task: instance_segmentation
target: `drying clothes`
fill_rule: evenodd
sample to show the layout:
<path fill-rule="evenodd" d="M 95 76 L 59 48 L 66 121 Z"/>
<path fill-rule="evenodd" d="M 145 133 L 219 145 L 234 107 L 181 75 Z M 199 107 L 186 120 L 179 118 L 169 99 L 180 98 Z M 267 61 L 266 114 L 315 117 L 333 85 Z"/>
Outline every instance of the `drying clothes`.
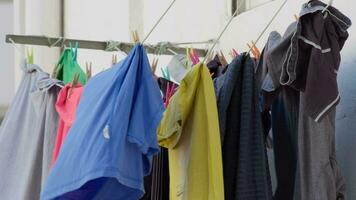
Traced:
<path fill-rule="evenodd" d="M 71 83 L 73 79 L 76 74 L 79 74 L 79 82 L 83 85 L 87 84 L 86 83 L 86 75 L 77 62 L 77 49 L 68 48 L 63 51 L 58 62 L 56 66 L 56 77 L 58 80 L 62 80 L 65 84 Z"/>
<path fill-rule="evenodd" d="M 181 82 L 181 81 L 189 71 L 191 68 L 191 64 L 187 58 L 187 56 L 186 55 L 178 54 L 179 55 L 174 55 L 168 65 L 169 75 L 170 73 L 171 80 L 178 84 Z"/>
<path fill-rule="evenodd" d="M 277 188 L 274 195 L 275 200 L 293 199 L 296 179 L 297 164 L 298 132 L 299 101 L 299 92 L 288 86 L 283 86 L 275 92 L 277 95 L 271 106 L 272 136 L 273 134 L 273 149 L 275 161 L 275 165 L 277 181 Z M 268 96 L 272 94 L 264 94 Z"/>
<path fill-rule="evenodd" d="M 306 98 L 303 108 L 306 115 L 311 117 L 317 122 L 337 105 L 340 99 L 337 83 L 337 74 L 340 63 L 340 52 L 348 36 L 347 30 L 351 25 L 351 20 L 335 8 L 331 6 L 326 8 L 327 5 L 320 1 L 315 0 L 303 5 L 298 22 L 289 37 L 280 44 L 291 43 L 287 45 L 278 46 L 275 51 L 271 51 L 271 54 L 287 54 L 284 58 L 279 81 L 283 85 L 289 85 L 298 90 L 304 92 L 303 98 Z"/>
<path fill-rule="evenodd" d="M 335 122 L 336 110 L 334 107 L 320 122 L 316 122 L 305 114 L 302 109 L 299 111 L 298 134 L 298 160 L 295 192 L 294 199 L 297 200 L 343 200 L 347 199 L 346 194 L 346 181 L 341 174 L 336 161 L 335 142 Z M 303 108 L 304 100 L 303 95 L 306 95 L 301 92 L 300 101 L 300 107 Z"/>
<path fill-rule="evenodd" d="M 145 177 L 145 189 L 146 193 L 140 200 L 165 200 L 169 199 L 169 178 L 168 151 L 166 148 L 160 147 L 160 153 L 153 157 L 152 170 L 150 175 Z M 167 96 L 167 91 L 169 85 L 173 85 L 177 86 L 176 84 L 163 78 L 158 78 L 157 81 L 158 83 L 164 98 L 168 97 Z"/>
<path fill-rule="evenodd" d="M 79 104 L 74 122 L 62 146 L 55 165 L 52 169 L 45 187 L 41 194 L 41 199 L 98 199 L 102 200 L 113 199 L 138 200 L 144 193 L 144 176 L 149 174 L 153 155 L 158 152 L 156 130 L 164 110 L 163 102 L 159 88 L 152 74 L 147 56 L 142 45 L 137 44 L 126 58 L 106 71 L 102 72 L 91 78 L 84 90 Z"/>
<path fill-rule="evenodd" d="M 262 119 L 266 133 L 272 126 L 273 144 L 273 150 L 274 154 L 277 183 L 277 187 L 274 196 L 274 200 L 280 200 L 293 199 L 297 164 L 298 124 L 299 102 L 299 92 L 288 86 L 279 86 L 276 89 L 273 82 L 278 82 L 279 79 L 276 80 L 273 70 L 278 70 L 278 68 L 274 66 L 268 67 L 269 61 L 267 63 L 268 53 L 281 39 L 281 35 L 277 32 L 274 31 L 269 34 L 268 40 L 261 54 L 261 58 L 256 69 L 256 82 L 260 92 L 260 104 L 261 110 L 265 116 L 270 116 L 270 118 L 266 117 Z"/>
<path fill-rule="evenodd" d="M 224 200 L 223 174 L 222 169 L 221 146 L 220 142 L 217 109 L 215 101 L 215 97 L 212 79 L 207 68 L 204 64 L 199 63 L 185 76 L 181 83 L 179 88 L 173 96 L 165 112 L 158 129 L 158 140 L 160 145 L 169 149 L 170 194 L 170 200 Z"/>
<path fill-rule="evenodd" d="M 55 108 L 55 104 L 60 87 L 60 82 L 50 78 L 48 74 L 42 71 L 38 66 L 25 64 L 23 68 L 24 74 L 18 90 L 10 107 L 6 114 L 0 130 L 0 175 L 1 179 L 0 184 L 0 195 L 1 200 L 38 200 L 40 195 L 40 191 L 44 184 L 50 169 L 51 156 L 51 151 L 53 150 L 56 133 L 58 120 L 58 116 Z"/>
<path fill-rule="evenodd" d="M 279 85 L 277 88 L 274 84 L 281 79 L 273 73 L 277 71 L 282 71 L 283 63 L 277 60 L 286 53 L 281 51 L 277 54 L 272 54 L 268 51 L 274 51 L 280 43 L 277 37 L 273 37 L 277 33 L 272 33 L 268 42 L 272 47 L 267 50 L 267 57 L 262 67 L 265 67 L 268 72 L 266 76 L 262 78 L 262 86 L 264 105 L 261 107 L 266 108 L 271 104 L 272 116 L 272 129 L 274 138 L 275 158 L 278 186 L 275 196 L 277 200 L 282 199 L 307 200 L 337 199 L 335 198 L 345 199 L 345 181 L 340 172 L 337 165 L 335 155 L 335 106 L 318 122 L 308 115 L 304 105 L 308 102 L 307 93 L 301 92 L 290 86 Z"/>
<path fill-rule="evenodd" d="M 59 153 L 59 151 L 69 130 L 72 125 L 75 118 L 76 111 L 77 107 L 78 104 L 83 91 L 83 87 L 80 84 L 74 87 L 71 86 L 71 84 L 67 84 L 64 88 L 62 88 L 58 95 L 58 98 L 56 104 L 56 109 L 60 118 L 58 122 L 58 128 L 56 137 L 55 146 L 53 152 L 52 161 L 52 165 L 54 165 Z"/>
<path fill-rule="evenodd" d="M 212 75 L 213 80 L 214 79 L 219 76 L 223 74 L 223 72 L 225 69 L 225 68 L 220 62 L 220 60 L 218 56 L 216 55 L 213 60 L 211 60 L 208 64 L 207 62 L 207 66 L 209 70 Z"/>
<path fill-rule="evenodd" d="M 272 192 L 265 141 L 265 136 L 263 131 L 261 115 L 258 103 L 258 93 L 254 77 L 254 64 L 251 58 L 247 54 L 242 54 L 235 58 L 229 66 L 224 74 L 214 80 L 216 90 L 222 146 L 224 177 L 225 199 L 229 200 L 246 199 L 256 199 L 265 200 L 272 199 Z"/>

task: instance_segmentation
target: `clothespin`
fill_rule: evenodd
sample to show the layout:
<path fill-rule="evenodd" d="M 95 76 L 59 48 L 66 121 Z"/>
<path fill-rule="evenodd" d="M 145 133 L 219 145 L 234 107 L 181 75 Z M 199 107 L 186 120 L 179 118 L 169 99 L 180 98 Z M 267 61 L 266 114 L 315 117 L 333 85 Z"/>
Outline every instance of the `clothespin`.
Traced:
<path fill-rule="evenodd" d="M 214 52 L 213 51 L 211 52 L 207 55 L 206 63 L 208 63 L 212 61 Z"/>
<path fill-rule="evenodd" d="M 172 96 L 173 96 L 175 89 L 175 85 L 172 83 L 171 87 L 168 81 L 166 88 L 166 96 L 164 100 L 164 104 L 166 108 L 167 107 Z"/>
<path fill-rule="evenodd" d="M 293 15 L 296 21 L 300 20 L 299 19 L 299 17 L 295 14 Z"/>
<path fill-rule="evenodd" d="M 26 51 L 26 56 L 27 58 L 26 59 L 28 64 L 34 64 L 34 57 L 33 53 L 34 55 L 33 51 L 33 47 L 29 48 L 27 48 Z"/>
<path fill-rule="evenodd" d="M 198 55 L 195 49 L 193 48 L 190 50 L 192 51 L 192 55 L 193 55 L 196 62 L 196 64 L 200 62 L 199 56 Z"/>
<path fill-rule="evenodd" d="M 152 73 L 155 74 L 157 68 L 158 60 L 159 60 L 158 57 L 157 58 L 153 58 L 153 60 L 151 66 Z"/>
<path fill-rule="evenodd" d="M 137 31 L 135 30 L 136 31 L 131 31 L 132 38 L 134 43 L 139 43 L 140 41 Z"/>
<path fill-rule="evenodd" d="M 239 54 L 233 47 L 230 52 L 231 53 L 229 53 L 232 58 L 233 59 L 238 56 L 239 56 Z"/>
<path fill-rule="evenodd" d="M 197 54 L 194 49 L 191 48 L 189 52 L 188 51 L 191 60 L 193 64 L 194 65 L 198 64 L 200 61 L 198 56 L 197 55 Z"/>
<path fill-rule="evenodd" d="M 52 76 L 52 78 L 57 78 L 57 76 L 59 72 L 60 67 L 57 65 L 55 65 L 53 69 Z"/>
<path fill-rule="evenodd" d="M 259 59 L 260 55 L 258 48 L 257 48 L 253 42 L 252 40 L 252 44 L 251 46 L 248 42 L 247 45 L 251 51 L 253 55 L 256 59 Z"/>
<path fill-rule="evenodd" d="M 220 49 L 220 53 L 217 54 L 220 62 L 223 67 L 224 65 L 224 67 L 228 65 L 228 63 L 222 51 Z"/>
<path fill-rule="evenodd" d="M 234 52 L 235 57 L 239 56 L 239 53 L 233 48 L 232 47 L 233 54 Z"/>
<path fill-rule="evenodd" d="M 162 75 L 164 79 L 169 80 L 170 80 L 170 76 L 169 71 L 167 67 L 163 68 L 161 68 Z"/>
<path fill-rule="evenodd" d="M 114 54 L 112 56 L 112 65 L 115 65 L 117 62 L 117 56 L 118 55 Z"/>
<path fill-rule="evenodd" d="M 261 53 L 257 46 L 256 45 L 254 41 L 251 41 L 252 45 L 252 47 L 256 53 L 257 55 L 257 57 L 255 58 L 259 59 L 261 55 Z"/>
<path fill-rule="evenodd" d="M 88 81 L 91 77 L 92 75 L 92 62 L 86 62 L 86 77 Z"/>
<path fill-rule="evenodd" d="M 78 74 L 80 73 L 76 73 L 73 77 L 73 79 L 71 85 L 71 86 L 68 91 L 68 95 L 67 98 L 69 98 L 72 93 L 72 89 L 78 84 L 80 75 Z"/>

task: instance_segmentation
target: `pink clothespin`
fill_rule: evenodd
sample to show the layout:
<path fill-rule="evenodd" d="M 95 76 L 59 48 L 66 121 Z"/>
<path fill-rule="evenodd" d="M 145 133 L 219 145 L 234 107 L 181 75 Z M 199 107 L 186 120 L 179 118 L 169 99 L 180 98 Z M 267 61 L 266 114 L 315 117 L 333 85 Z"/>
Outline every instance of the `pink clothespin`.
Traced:
<path fill-rule="evenodd" d="M 239 53 L 233 48 L 232 47 L 233 54 L 234 52 L 235 57 L 239 56 Z"/>
<path fill-rule="evenodd" d="M 195 50 L 193 49 L 192 48 L 190 52 L 189 52 L 191 56 L 193 64 L 195 65 L 199 63 L 199 61 L 200 63 L 199 58 Z"/>

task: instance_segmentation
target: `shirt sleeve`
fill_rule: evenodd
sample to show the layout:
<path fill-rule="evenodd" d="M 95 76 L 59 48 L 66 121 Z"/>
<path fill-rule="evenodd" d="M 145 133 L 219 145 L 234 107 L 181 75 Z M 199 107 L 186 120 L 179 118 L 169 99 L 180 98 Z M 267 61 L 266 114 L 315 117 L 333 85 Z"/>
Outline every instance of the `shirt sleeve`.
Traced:
<path fill-rule="evenodd" d="M 158 146 L 156 133 L 157 127 L 162 117 L 164 109 L 163 102 L 158 85 L 154 82 L 153 78 L 148 76 L 139 86 L 136 94 L 134 106 L 131 111 L 129 122 L 128 131 L 128 141 L 137 145 L 143 154 L 149 156 L 157 153 L 159 149 Z"/>

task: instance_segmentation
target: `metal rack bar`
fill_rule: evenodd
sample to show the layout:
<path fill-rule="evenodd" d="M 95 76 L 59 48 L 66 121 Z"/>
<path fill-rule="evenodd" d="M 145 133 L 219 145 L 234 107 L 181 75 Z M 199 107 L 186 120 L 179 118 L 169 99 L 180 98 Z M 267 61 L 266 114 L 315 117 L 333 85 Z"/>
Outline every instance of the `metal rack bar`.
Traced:
<path fill-rule="evenodd" d="M 42 46 L 55 47 L 61 47 L 64 45 L 69 46 L 69 43 L 75 44 L 74 43 L 78 42 L 78 48 L 86 49 L 101 50 L 107 50 L 108 41 L 102 41 L 82 40 L 74 39 L 60 38 L 40 36 L 30 35 L 16 35 L 8 34 L 5 41 L 8 43 L 12 43 L 12 41 L 17 44 L 38 45 Z M 186 47 L 179 47 L 172 45 L 168 47 L 171 51 L 162 52 L 163 55 L 174 55 L 173 51 L 178 54 L 186 54 Z M 110 41 L 117 44 L 117 48 L 127 53 L 132 49 L 135 44 L 133 43 L 122 42 L 114 41 Z M 153 45 L 143 44 L 144 47 L 149 54 L 155 54 L 160 47 L 160 44 Z M 195 49 L 199 57 L 203 57 L 207 54 L 205 49 Z"/>

